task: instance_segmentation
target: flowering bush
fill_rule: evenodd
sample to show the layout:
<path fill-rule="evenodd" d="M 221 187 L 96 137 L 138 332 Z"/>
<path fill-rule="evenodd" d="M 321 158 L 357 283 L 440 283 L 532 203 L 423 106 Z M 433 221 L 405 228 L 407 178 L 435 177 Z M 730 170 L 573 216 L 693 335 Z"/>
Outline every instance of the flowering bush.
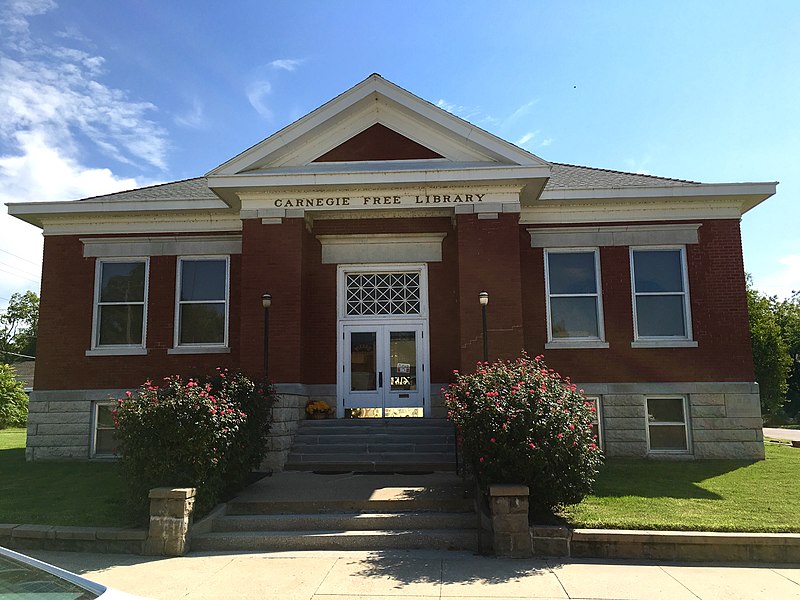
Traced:
<path fill-rule="evenodd" d="M 531 514 L 550 511 L 562 505 L 576 503 L 590 492 L 602 458 L 591 428 L 594 419 L 595 403 L 586 400 L 576 386 L 546 366 L 540 355 L 532 360 L 525 355 L 513 362 L 479 363 L 475 374 L 458 374 L 444 394 L 449 418 L 458 430 L 464 456 L 474 467 L 479 484 L 485 491 L 491 483 L 521 483 L 529 486 Z"/>
<path fill-rule="evenodd" d="M 242 375 L 219 369 L 215 375 L 204 380 L 189 379 L 185 381 L 177 376 L 165 378 L 161 387 L 148 380 L 137 393 L 127 392 L 113 412 L 122 459 L 121 464 L 135 516 L 143 516 L 147 513 L 148 490 L 156 486 L 197 487 L 197 510 L 201 513 L 214 506 L 224 492 L 237 488 L 244 482 L 248 472 L 260 462 L 266 450 L 266 441 L 274 392 L 271 387 L 254 383 Z"/>

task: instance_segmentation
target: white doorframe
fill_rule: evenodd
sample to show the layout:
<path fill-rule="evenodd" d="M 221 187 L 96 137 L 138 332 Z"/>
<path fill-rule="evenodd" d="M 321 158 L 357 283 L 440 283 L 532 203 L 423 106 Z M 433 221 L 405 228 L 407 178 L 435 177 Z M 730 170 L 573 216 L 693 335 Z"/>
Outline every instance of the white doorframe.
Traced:
<path fill-rule="evenodd" d="M 422 396 L 423 416 L 430 417 L 430 388 L 428 302 L 427 264 L 359 264 L 357 265 L 339 265 L 337 271 L 337 417 L 342 419 L 345 415 L 344 397 L 349 394 L 345 370 L 347 353 L 345 327 L 352 326 L 360 326 L 380 328 L 387 326 L 396 326 L 401 328 L 406 325 L 411 329 L 419 329 L 423 335 L 419 344 L 417 382 L 418 389 Z M 400 272 L 414 272 L 419 274 L 419 312 L 414 314 L 398 315 L 347 315 L 346 304 L 346 275 L 354 273 L 397 273 Z"/>

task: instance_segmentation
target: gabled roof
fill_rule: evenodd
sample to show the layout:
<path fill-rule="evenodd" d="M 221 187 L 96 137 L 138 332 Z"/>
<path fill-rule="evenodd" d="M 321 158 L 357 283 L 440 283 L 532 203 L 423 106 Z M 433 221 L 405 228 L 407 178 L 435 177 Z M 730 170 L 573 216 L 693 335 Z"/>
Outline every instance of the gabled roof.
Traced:
<path fill-rule="evenodd" d="M 382 126 L 441 157 L 429 160 L 461 164 L 476 164 L 541 168 L 541 174 L 547 175 L 548 162 L 414 95 L 374 73 L 366 79 L 317 109 L 216 168 L 207 174 L 213 189 L 218 179 L 227 176 L 250 174 L 266 175 L 287 168 L 315 172 L 322 163 L 316 162 L 320 157 L 377 124 Z M 408 169 L 409 165 L 392 165 L 387 168 Z"/>

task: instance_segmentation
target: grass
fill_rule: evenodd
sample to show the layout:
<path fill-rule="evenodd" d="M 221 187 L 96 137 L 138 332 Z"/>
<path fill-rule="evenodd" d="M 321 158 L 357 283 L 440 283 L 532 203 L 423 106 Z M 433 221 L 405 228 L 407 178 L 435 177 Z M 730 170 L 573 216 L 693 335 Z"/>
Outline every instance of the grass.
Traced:
<path fill-rule="evenodd" d="M 127 526 L 124 486 L 115 463 L 62 462 L 25 462 L 25 429 L 0 429 L 0 523 L 38 524 L 88 526 Z"/>
<path fill-rule="evenodd" d="M 777 444 L 766 444 L 766 460 L 755 462 L 725 460 L 713 461 L 659 461 L 636 459 L 608 459 L 595 484 L 595 493 L 579 504 L 564 510 L 563 515 L 572 526 L 588 528 L 729 531 L 752 532 L 800 532 L 800 450 Z"/>
<path fill-rule="evenodd" d="M 594 493 L 578 505 L 566 509 L 562 514 L 572 526 L 595 528 L 773 532 L 800 532 L 800 450 L 784 445 L 767 443 L 765 461 L 659 461 L 635 459 L 609 459 L 598 477 Z M 127 526 L 124 487 L 115 463 L 58 462 L 25 462 L 25 429 L 0 429 L 0 523 L 94 526 Z"/>

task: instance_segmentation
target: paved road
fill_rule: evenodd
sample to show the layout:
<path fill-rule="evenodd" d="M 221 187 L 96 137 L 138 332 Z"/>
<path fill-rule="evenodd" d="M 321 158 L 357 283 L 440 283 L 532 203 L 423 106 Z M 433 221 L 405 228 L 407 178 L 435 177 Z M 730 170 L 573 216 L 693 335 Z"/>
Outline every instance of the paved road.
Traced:
<path fill-rule="evenodd" d="M 53 552 L 31 552 L 34 556 L 126 592 L 163 600 L 260 599 L 273 598 L 303 600 L 372 600 L 401 597 L 407 600 L 419 600 L 431 598 L 508 599 L 528 598 L 547 599 L 590 598 L 608 600 L 761 599 L 765 598 L 800 599 L 800 566 L 724 566 L 671 564 L 648 561 L 534 560 L 507 560 L 477 556 L 464 552 L 394 551 L 390 552 L 293 552 L 216 555 L 193 553 L 185 557 L 165 559 L 132 556 Z"/>
<path fill-rule="evenodd" d="M 763 430 L 764 436 L 774 438 L 790 440 L 796 440 L 800 441 L 800 429 L 765 428 Z"/>

